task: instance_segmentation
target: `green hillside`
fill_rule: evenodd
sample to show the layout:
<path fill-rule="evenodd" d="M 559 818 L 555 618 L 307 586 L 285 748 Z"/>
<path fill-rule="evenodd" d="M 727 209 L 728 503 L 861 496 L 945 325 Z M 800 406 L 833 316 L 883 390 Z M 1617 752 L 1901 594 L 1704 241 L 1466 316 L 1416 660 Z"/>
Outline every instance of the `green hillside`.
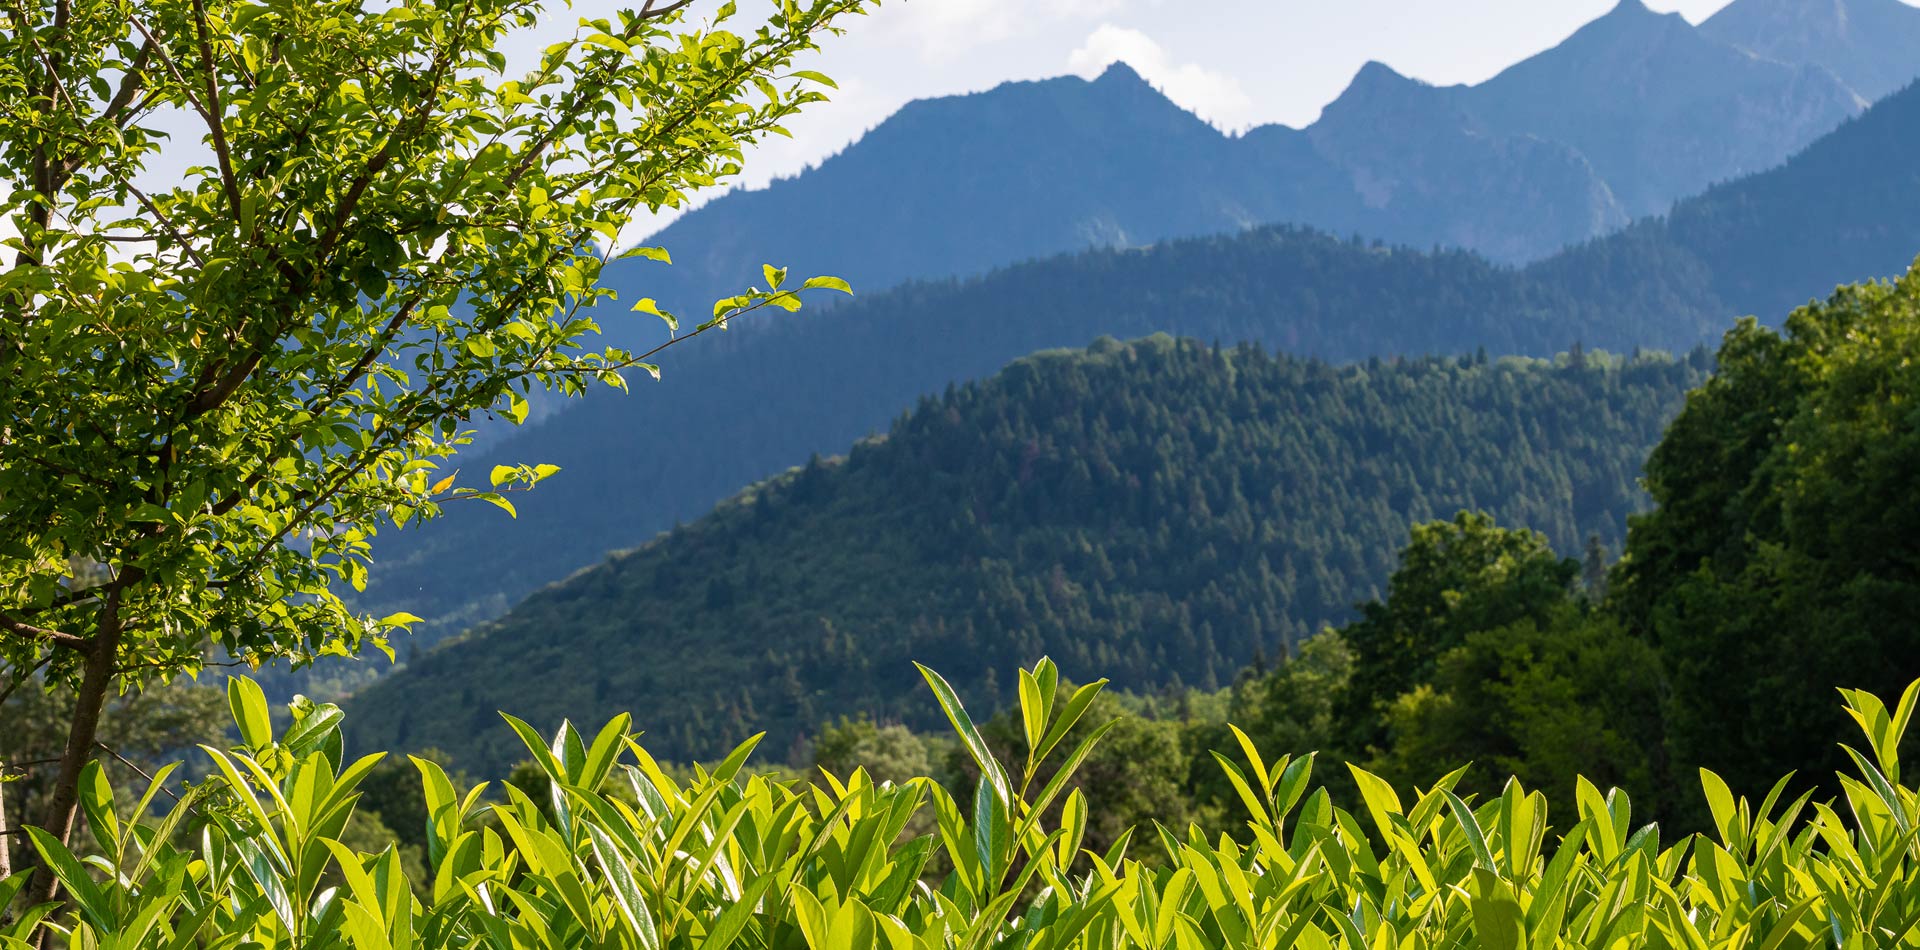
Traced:
<path fill-rule="evenodd" d="M 708 516 L 536 594 L 500 620 L 422 657 L 354 702 L 355 741 L 381 747 L 440 747 L 470 768 L 497 769 L 519 755 L 491 711 L 503 708 L 547 728 L 565 715 L 584 721 L 631 708 L 657 754 L 709 756 L 763 727 L 777 756 L 826 718 L 859 711 L 916 722 L 927 714 L 909 657 L 945 670 L 970 694 L 1007 700 L 1013 687 L 989 673 L 1050 653 L 1071 677 L 1111 676 L 1123 688 L 1216 687 L 1257 654 L 1277 654 L 1379 590 L 1410 525 L 1472 506 L 1544 532 L 1565 551 L 1594 533 L 1615 547 L 1627 514 L 1644 504 L 1635 480 L 1647 449 L 1710 363 L 1703 351 L 1689 358 L 1379 361 L 1343 366 L 1276 356 L 1250 345 L 1226 350 L 1163 337 L 1024 358 L 994 377 L 922 402 L 884 437 L 860 442 L 844 460 L 817 460 L 745 491 Z"/>
<path fill-rule="evenodd" d="M 1920 250 L 1920 165 L 1901 159 L 1920 138 L 1920 84 L 1890 97 L 1774 171 L 1741 179 L 1679 204 L 1669 214 L 1516 271 L 1463 252 L 1383 247 L 1297 229 L 1269 228 L 1130 250 L 1088 252 L 1012 266 L 976 280 L 916 283 L 828 308 L 755 323 L 675 351 L 660 382 L 638 378 L 632 395 L 600 393 L 464 462 L 483 472 L 496 464 L 553 463 L 564 471 L 518 500 L 519 519 L 489 510 L 381 535 L 363 607 L 377 615 L 404 610 L 429 619 L 407 644 L 422 646 L 499 615 L 527 594 L 682 520 L 693 520 L 742 487 L 817 453 L 830 454 L 885 426 L 894 413 L 951 382 L 984 378 L 1022 355 L 1053 347 L 1081 347 L 1102 334 L 1127 339 L 1158 332 L 1230 343 L 1250 341 L 1298 355 L 1337 361 L 1474 352 L 1546 356 L 1579 343 L 1625 352 L 1639 346 L 1680 351 L 1717 340 L 1741 313 L 1777 318 L 1841 283 L 1903 273 Z M 612 315 L 609 325 L 643 318 Z"/>

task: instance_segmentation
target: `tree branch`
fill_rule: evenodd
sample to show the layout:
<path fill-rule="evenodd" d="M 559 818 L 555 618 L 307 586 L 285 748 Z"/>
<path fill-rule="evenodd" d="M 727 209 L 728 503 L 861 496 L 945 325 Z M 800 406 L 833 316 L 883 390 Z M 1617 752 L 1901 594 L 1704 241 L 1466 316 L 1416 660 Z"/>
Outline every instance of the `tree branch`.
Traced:
<path fill-rule="evenodd" d="M 648 0 L 636 16 L 636 22 L 642 22 L 664 18 L 689 5 L 694 0 L 679 0 L 657 10 L 653 9 L 656 0 Z"/>
<path fill-rule="evenodd" d="M 240 213 L 241 198 L 224 129 L 224 117 L 216 77 L 216 69 L 208 33 L 207 15 L 203 0 L 193 0 L 192 6 L 202 67 L 205 93 L 209 111 L 204 111 L 203 116 L 209 129 L 220 170 L 222 184 L 236 219 Z"/>
<path fill-rule="evenodd" d="M 30 666 L 23 668 L 17 676 L 7 686 L 4 690 L 0 690 L 0 706 L 4 704 L 18 688 L 47 666 L 53 658 L 54 654 L 49 653 Z"/>
<path fill-rule="evenodd" d="M 93 646 L 93 640 L 49 628 L 41 627 L 15 620 L 4 613 L 0 613 L 0 631 L 5 631 L 27 639 L 47 642 L 57 646 L 79 651 L 85 651 Z"/>

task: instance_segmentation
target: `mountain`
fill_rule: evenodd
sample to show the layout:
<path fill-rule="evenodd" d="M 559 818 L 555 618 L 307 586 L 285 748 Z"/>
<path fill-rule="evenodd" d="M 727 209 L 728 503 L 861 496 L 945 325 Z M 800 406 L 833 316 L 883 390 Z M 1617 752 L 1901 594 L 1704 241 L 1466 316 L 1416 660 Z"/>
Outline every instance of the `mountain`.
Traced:
<path fill-rule="evenodd" d="M 755 728 L 779 751 L 831 717 L 863 711 L 929 726 L 909 658 L 943 668 L 969 696 L 1012 696 L 988 671 L 1051 654 L 1073 678 L 1107 675 L 1135 690 L 1185 683 L 1212 689 L 1257 654 L 1283 651 L 1380 589 L 1410 524 L 1474 507 L 1544 531 L 1561 550 L 1574 551 L 1592 533 L 1613 544 L 1643 500 L 1635 483 L 1641 458 L 1711 362 L 1704 349 L 1683 361 L 1575 355 L 1560 361 L 1460 359 L 1378 360 L 1345 366 L 1161 337 L 1024 358 L 993 377 L 923 401 L 884 437 L 859 441 L 846 458 L 814 461 L 745 490 L 707 516 L 535 594 L 499 620 L 416 660 L 352 701 L 355 743 L 445 750 L 464 766 L 493 773 L 512 762 L 511 734 L 484 724 L 501 708 L 548 728 L 564 715 L 588 722 L 631 708 L 655 752 L 682 758 L 712 755 Z"/>
<path fill-rule="evenodd" d="M 1611 12 L 1588 24 L 1553 49 L 1516 64 L 1482 84 L 1457 90 L 1461 109 L 1492 130 L 1562 143 L 1585 157 L 1628 214 L 1639 216 L 1663 213 L 1676 198 L 1698 192 L 1711 184 L 1773 167 L 1868 103 L 1823 65 L 1808 62 L 1782 63 L 1715 39 L 1675 13 L 1654 13 L 1637 0 L 1622 0 Z M 1909 79 L 1920 72 L 1910 52 L 1903 58 Z"/>
<path fill-rule="evenodd" d="M 1172 103 L 1126 65 L 1116 63 L 1092 81 L 1071 77 L 1004 84 L 985 92 L 913 102 L 819 166 L 761 189 L 732 191 L 679 219 L 648 240 L 675 253 L 674 267 L 631 263 L 611 269 L 607 281 L 629 298 L 651 297 L 670 309 L 693 314 L 759 280 L 762 263 L 842 276 L 870 292 L 916 278 L 976 275 L 1014 262 L 1092 247 L 1136 245 L 1288 222 L 1416 246 L 1464 247 L 1503 262 L 1525 262 L 1610 231 L 1715 183 L 1774 166 L 1859 110 L 1870 97 L 1836 78 L 1841 70 L 1872 72 L 1874 90 L 1920 73 L 1911 51 L 1882 36 L 1847 30 L 1787 61 L 1742 47 L 1775 33 L 1765 24 L 1709 31 L 1627 1 L 1559 44 L 1476 86 L 1433 87 L 1370 62 L 1316 122 L 1304 130 L 1271 124 L 1229 137 Z M 1794 0 L 1739 0 L 1714 18 L 1719 25 L 1759 20 Z M 1884 18 L 1902 24 L 1913 11 L 1892 0 Z M 638 332 L 615 327 L 616 342 L 632 344 Z"/>
<path fill-rule="evenodd" d="M 1192 239 L 1129 251 L 1102 250 L 1021 265 L 966 281 L 919 282 L 836 307 L 735 328 L 725 349 L 691 346 L 664 367 L 662 381 L 636 380 L 633 395 L 599 394 L 463 464 L 478 472 L 503 462 L 531 461 L 561 465 L 561 473 L 517 500 L 518 519 L 486 507 L 462 510 L 441 521 L 382 534 L 363 606 L 380 614 L 404 610 L 438 621 L 417 627 L 409 642 L 424 646 L 466 624 L 496 616 L 526 593 L 684 519 L 696 518 L 738 488 L 815 453 L 830 453 L 885 427 L 899 409 L 944 386 L 990 375 L 1021 355 L 1042 349 L 1081 346 L 1102 334 L 1131 337 L 1163 331 L 1206 340 L 1255 341 L 1296 354 L 1344 361 L 1391 355 L 1472 352 L 1477 345 L 1497 353 L 1551 354 L 1577 342 L 1631 347 L 1639 337 L 1610 328 L 1613 312 L 1463 252 L 1428 253 L 1342 240 L 1295 229 L 1267 228 L 1224 237 Z M 1691 322 L 1664 338 L 1701 339 L 1722 317 L 1705 300 L 1676 302 L 1670 311 Z M 1649 282 L 1662 258 L 1624 265 Z M 1666 282 L 1684 290 L 1696 282 L 1681 274 Z"/>
<path fill-rule="evenodd" d="M 1527 134 L 1494 134 L 1465 109 L 1459 88 L 1440 88 L 1400 75 L 1383 63 L 1366 63 L 1347 88 L 1304 133 L 1272 126 L 1248 132 L 1247 144 L 1259 148 L 1264 137 L 1291 133 L 1306 139 L 1318 157 L 1336 167 L 1365 209 L 1344 220 L 1298 213 L 1286 219 L 1367 234 L 1390 242 L 1470 248 L 1499 260 L 1524 260 L 1586 237 L 1614 230 L 1630 220 L 1607 183 L 1578 150 L 1559 142 Z"/>
<path fill-rule="evenodd" d="M 1868 100 L 1876 100 L 1911 82 L 1920 71 L 1920 9 L 1899 0 L 1737 0 L 1702 23 L 1698 29 L 1706 36 L 1779 62 L 1823 66 Z"/>
<path fill-rule="evenodd" d="M 1716 302 L 1712 307 L 1722 313 L 1759 315 L 1775 324 L 1791 310 L 1825 296 L 1838 284 L 1903 275 L 1920 251 L 1920 167 L 1907 159 L 1920 145 L 1920 82 L 1884 99 L 1778 168 L 1719 186 L 1678 204 L 1664 217 L 1644 219 L 1622 232 L 1529 267 L 1528 275 L 1578 296 L 1607 301 L 1620 314 L 1657 313 L 1674 291 L 1660 284 L 1681 274 L 1699 282 L 1686 295 Z"/>
<path fill-rule="evenodd" d="M 1128 66 L 1116 63 L 1091 82 L 1074 77 L 1008 83 L 982 93 L 911 102 L 850 147 L 801 175 L 761 189 L 731 192 L 675 222 L 649 241 L 674 251 L 674 267 L 627 268 L 636 291 L 689 312 L 705 311 L 715 296 L 760 280 L 760 265 L 769 261 L 801 273 L 835 273 L 872 290 L 917 277 L 981 273 L 999 265 L 1086 247 L 1139 245 L 1170 237 L 1217 233 L 1282 219 L 1295 208 L 1307 219 L 1347 220 L 1357 205 L 1341 186 L 1340 175 L 1307 150 L 1249 149 L 1166 99 Z"/>
<path fill-rule="evenodd" d="M 1464 252 L 1420 252 L 1339 240 L 1300 230 L 1264 229 L 1124 251 L 1091 251 L 1020 265 L 978 278 L 915 283 L 827 310 L 737 327 L 715 348 L 705 338 L 673 354 L 662 382 L 636 381 L 633 396 L 600 393 L 468 462 L 479 472 L 499 462 L 551 462 L 564 471 L 518 501 L 519 521 L 489 509 L 460 511 L 444 521 L 381 535 L 365 606 L 380 613 L 406 610 L 431 619 L 411 640 L 418 646 L 500 613 L 527 593 L 680 521 L 697 517 L 733 491 L 812 453 L 831 453 L 886 425 L 899 408 L 954 382 L 980 378 L 1038 349 L 1080 346 L 1103 334 L 1131 337 L 1162 331 L 1208 340 L 1247 341 L 1329 361 L 1474 351 L 1548 355 L 1577 342 L 1627 351 L 1638 345 L 1683 350 L 1718 335 L 1739 314 L 1762 313 L 1770 322 L 1841 283 L 1901 273 L 1920 250 L 1920 170 L 1904 159 L 1920 141 L 1920 86 L 1888 98 L 1776 170 L 1726 185 L 1608 238 L 1587 243 L 1523 270 L 1498 267 Z"/>

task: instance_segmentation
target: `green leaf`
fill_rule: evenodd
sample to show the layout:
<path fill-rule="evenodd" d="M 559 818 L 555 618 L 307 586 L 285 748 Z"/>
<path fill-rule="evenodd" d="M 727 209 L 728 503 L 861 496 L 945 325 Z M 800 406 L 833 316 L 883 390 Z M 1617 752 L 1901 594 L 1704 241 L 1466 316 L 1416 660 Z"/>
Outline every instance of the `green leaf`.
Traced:
<path fill-rule="evenodd" d="M 1732 794 L 1726 783 L 1716 773 L 1701 767 L 1699 773 L 1703 788 L 1715 827 L 1723 843 L 1732 843 L 1733 823 L 1735 816 L 1735 806 Z"/>
<path fill-rule="evenodd" d="M 636 246 L 628 249 L 621 254 L 620 258 L 642 257 L 659 262 L 668 264 L 672 263 L 669 252 L 663 247 Z"/>
<path fill-rule="evenodd" d="M 630 56 L 634 53 L 631 46 L 619 38 L 603 33 L 596 33 L 586 37 L 584 42 L 588 44 L 597 45 L 612 49 Z"/>
<path fill-rule="evenodd" d="M 115 813 L 113 792 L 99 760 L 95 759 L 87 762 L 82 771 L 77 791 L 86 822 L 102 853 L 109 855 L 120 855 L 120 823 Z"/>
<path fill-rule="evenodd" d="M 618 848 L 607 834 L 594 823 L 585 822 L 593 852 L 606 873 L 616 908 L 643 950 L 658 950 L 660 940 L 650 907 L 638 887 L 635 877 Z"/>
<path fill-rule="evenodd" d="M 826 276 L 817 276 L 807 279 L 803 284 L 803 289 L 826 289 L 838 291 L 850 295 L 854 294 L 848 282 L 838 277 Z"/>
<path fill-rule="evenodd" d="M 40 828 L 28 826 L 26 830 L 42 860 L 64 887 L 94 926 L 107 930 L 117 929 L 117 919 L 113 912 L 112 901 L 69 850 L 55 838 Z"/>
<path fill-rule="evenodd" d="M 1527 947 L 1524 914 L 1519 904 L 1508 898 L 1487 898 L 1475 897 L 1470 899 L 1474 923 L 1475 946 L 1487 950 L 1523 950 Z"/>
<path fill-rule="evenodd" d="M 318 747 L 333 731 L 337 730 L 345 715 L 337 705 L 323 704 L 314 707 L 305 715 L 296 720 L 289 728 L 283 739 L 283 745 L 297 757 Z"/>
<path fill-rule="evenodd" d="M 236 676 L 228 679 L 228 699 L 230 711 L 241 734 L 242 742 L 247 748 L 257 750 L 266 748 L 272 744 L 271 720 L 265 696 L 259 685 L 248 677 Z"/>
<path fill-rule="evenodd" d="M 1391 843 L 1396 832 L 1390 817 L 1404 815 L 1399 798 L 1389 783 L 1357 766 L 1349 764 L 1349 771 L 1353 774 L 1367 809 L 1380 832 L 1384 842 Z"/>
<path fill-rule="evenodd" d="M 1471 808 L 1461 799 L 1449 789 L 1440 790 L 1454 814 L 1474 854 L 1476 867 L 1490 871 L 1495 871 L 1494 860 L 1483 831 Z M 1507 846 L 1512 847 L 1511 841 Z"/>
<path fill-rule="evenodd" d="M 1023 669 L 1018 672 L 1018 684 L 1020 705 L 1025 736 L 1029 752 L 1029 763 L 1033 762 L 1045 733 L 1047 712 L 1038 680 L 1028 671 Z"/>
<path fill-rule="evenodd" d="M 834 89 L 838 88 L 834 81 L 824 74 L 811 70 L 799 70 L 790 74 L 795 78 L 808 80 Z"/>
<path fill-rule="evenodd" d="M 1004 771 L 975 727 L 958 697 L 944 678 L 929 668 L 916 662 L 915 664 L 934 693 L 944 713 L 988 782 L 1004 803 L 1011 803 L 1012 793 Z"/>
<path fill-rule="evenodd" d="M 1013 835 L 1008 814 L 1008 804 L 984 777 L 976 789 L 973 829 L 975 853 L 986 872 L 989 884 L 993 885 L 1000 881 L 1010 864 Z"/>

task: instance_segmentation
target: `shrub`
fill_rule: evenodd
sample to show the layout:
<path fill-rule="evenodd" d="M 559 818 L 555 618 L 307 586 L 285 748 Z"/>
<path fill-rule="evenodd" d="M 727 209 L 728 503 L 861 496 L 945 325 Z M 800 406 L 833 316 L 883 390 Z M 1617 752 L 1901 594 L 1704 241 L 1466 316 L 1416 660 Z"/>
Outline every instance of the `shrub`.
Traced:
<path fill-rule="evenodd" d="M 1065 741 L 1103 685 L 1063 690 L 1049 661 L 1019 675 L 1022 751 L 997 759 L 943 678 L 925 675 L 981 778 L 968 796 L 921 777 L 875 784 L 861 768 L 819 784 L 770 780 L 744 768 L 757 739 L 684 781 L 672 777 L 630 736 L 624 715 L 590 736 L 564 724 L 550 740 L 509 717 L 548 783 L 543 803 L 509 783 L 490 801 L 483 785 L 460 797 L 437 764 L 416 758 L 427 806 L 428 880 L 409 880 L 397 845 L 369 855 L 340 843 L 375 755 L 349 761 L 342 755 L 337 708 L 305 705 L 276 739 L 259 688 L 239 678 L 229 688 L 244 744 L 230 751 L 204 747 L 211 773 L 162 815 L 148 816 L 173 767 L 126 809 L 96 765 L 83 782 L 85 814 L 100 856 L 82 860 L 45 833 L 31 831 L 35 847 L 72 896 L 72 907 L 36 906 L 0 929 L 0 946 L 19 949 L 46 932 L 77 947 L 534 948 L 1001 948 L 1430 948 L 1453 947 L 1858 948 L 1920 945 L 1920 793 L 1902 783 L 1898 747 L 1920 692 L 1911 686 L 1893 710 L 1865 691 L 1842 691 L 1845 707 L 1867 737 L 1836 804 L 1789 796 L 1785 779 L 1754 804 L 1706 770 L 1700 774 L 1715 832 L 1664 842 L 1658 825 L 1634 827 L 1628 795 L 1577 780 L 1573 821 L 1554 825 L 1544 796 L 1511 780 L 1483 801 L 1455 794 L 1464 769 L 1408 796 L 1362 768 L 1349 766 L 1364 805 L 1358 818 L 1312 785 L 1313 756 L 1266 761 L 1244 733 L 1218 762 L 1246 813 L 1245 833 L 1213 839 L 1156 824 L 1145 833 L 1165 860 L 1137 861 L 1129 834 L 1099 855 L 1079 847 L 1093 816 L 1068 780 L 1106 730 L 1096 727 L 1068 751 Z M 936 829 L 920 837 L 900 833 L 920 810 L 931 809 Z M 11 898 L 25 883 L 19 874 L 0 885 L 0 898 Z"/>

